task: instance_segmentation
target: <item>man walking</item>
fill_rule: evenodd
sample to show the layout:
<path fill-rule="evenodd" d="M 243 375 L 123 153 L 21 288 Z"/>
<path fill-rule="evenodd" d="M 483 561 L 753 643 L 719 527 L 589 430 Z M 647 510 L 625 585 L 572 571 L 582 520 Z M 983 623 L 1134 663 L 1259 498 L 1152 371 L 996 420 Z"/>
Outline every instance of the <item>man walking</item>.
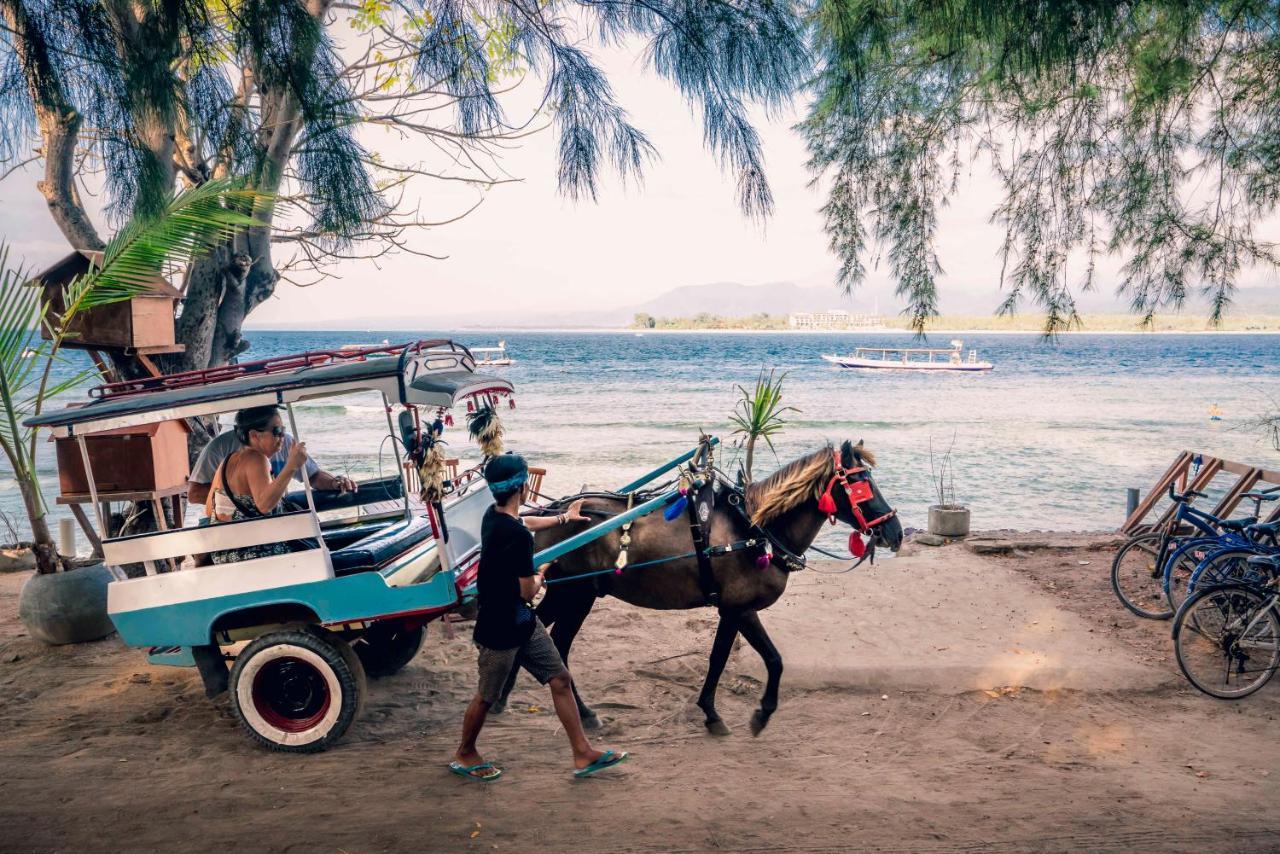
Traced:
<path fill-rule="evenodd" d="M 490 708 L 500 697 L 507 677 L 514 666 L 522 666 L 551 690 L 555 710 L 570 741 L 576 777 L 585 777 L 626 760 L 627 752 L 593 749 L 584 733 L 572 689 L 572 678 L 530 602 L 545 583 L 544 575 L 533 567 L 533 538 L 530 531 L 583 520 L 580 499 L 556 517 L 520 517 L 519 511 L 528 494 L 528 468 L 522 456 L 509 453 L 490 459 L 484 474 L 496 503 L 486 511 L 481 530 L 481 553 L 478 575 L 479 612 L 473 636 L 478 649 L 479 687 L 464 716 L 461 743 L 449 768 L 454 774 L 485 781 L 497 780 L 503 771 L 478 753 L 476 742 Z"/>

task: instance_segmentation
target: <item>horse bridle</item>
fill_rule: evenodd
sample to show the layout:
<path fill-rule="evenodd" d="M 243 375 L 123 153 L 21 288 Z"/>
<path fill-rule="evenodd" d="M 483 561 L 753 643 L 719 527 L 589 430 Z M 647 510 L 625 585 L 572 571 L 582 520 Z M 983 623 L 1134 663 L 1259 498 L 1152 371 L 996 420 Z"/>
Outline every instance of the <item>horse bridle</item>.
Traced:
<path fill-rule="evenodd" d="M 873 499 L 875 494 L 868 477 L 856 477 L 861 474 L 867 474 L 868 468 L 864 466 L 843 467 L 840 450 L 836 448 L 833 452 L 835 472 L 818 502 L 818 509 L 828 516 L 831 523 L 835 525 L 837 508 L 831 492 L 837 483 L 841 484 L 847 496 L 860 534 L 868 534 L 877 526 L 896 516 L 896 509 L 890 508 L 888 512 L 869 521 L 865 517 L 859 505 Z"/>

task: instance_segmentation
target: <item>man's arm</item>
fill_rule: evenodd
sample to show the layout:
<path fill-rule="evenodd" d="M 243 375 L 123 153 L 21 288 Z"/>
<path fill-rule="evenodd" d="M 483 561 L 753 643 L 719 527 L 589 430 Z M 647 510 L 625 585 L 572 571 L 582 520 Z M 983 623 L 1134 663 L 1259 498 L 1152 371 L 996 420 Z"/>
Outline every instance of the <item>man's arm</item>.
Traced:
<path fill-rule="evenodd" d="M 526 516 L 521 519 L 530 531 L 539 531 L 576 521 L 589 521 L 587 517 L 582 513 L 583 499 L 578 499 L 568 506 L 565 511 L 554 516 Z"/>
<path fill-rule="evenodd" d="M 310 482 L 313 489 L 329 491 L 352 492 L 358 491 L 358 484 L 352 479 L 342 476 L 338 476 L 322 470 L 317 470 L 310 477 Z"/>
<path fill-rule="evenodd" d="M 198 505 L 203 507 L 206 503 L 211 484 L 209 483 L 201 483 L 194 481 L 188 481 L 188 502 L 193 505 Z"/>

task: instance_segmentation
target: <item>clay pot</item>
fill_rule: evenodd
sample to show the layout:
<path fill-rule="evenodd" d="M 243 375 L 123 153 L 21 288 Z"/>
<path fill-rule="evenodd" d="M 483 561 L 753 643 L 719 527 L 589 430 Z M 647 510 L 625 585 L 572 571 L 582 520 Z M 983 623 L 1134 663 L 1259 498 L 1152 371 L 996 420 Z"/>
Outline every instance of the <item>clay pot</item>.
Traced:
<path fill-rule="evenodd" d="M 970 531 L 970 512 L 968 508 L 956 505 L 931 505 L 928 511 L 928 533 L 947 538 L 958 538 L 967 536 Z"/>
<path fill-rule="evenodd" d="M 96 640 L 113 633 L 115 629 L 107 614 L 107 586 L 114 577 L 102 562 L 66 571 L 46 574 L 34 573 L 23 586 L 19 599 L 19 617 L 31 636 L 47 644 L 58 645 Z"/>

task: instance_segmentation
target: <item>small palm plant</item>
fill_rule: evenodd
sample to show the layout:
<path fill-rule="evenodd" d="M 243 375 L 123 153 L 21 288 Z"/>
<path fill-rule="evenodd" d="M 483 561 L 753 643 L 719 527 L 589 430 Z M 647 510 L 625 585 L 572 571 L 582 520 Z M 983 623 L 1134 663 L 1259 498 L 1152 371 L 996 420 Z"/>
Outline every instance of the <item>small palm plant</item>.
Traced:
<path fill-rule="evenodd" d="M 56 572 L 61 564 L 47 521 L 47 510 L 36 468 L 37 431 L 23 422 L 39 414 L 48 400 L 82 383 L 95 374 L 93 370 L 76 371 L 69 378 L 54 381 L 54 366 L 67 360 L 61 348 L 70 338 L 75 318 L 84 311 L 139 296 L 169 262 L 186 263 L 231 238 L 238 231 L 257 222 L 245 213 L 264 194 L 239 188 L 226 180 L 211 182 L 177 195 L 157 218 L 128 222 L 105 248 L 101 264 L 68 284 L 64 290 L 62 311 L 54 311 L 44 299 L 42 289 L 28 284 L 26 271 L 19 266 L 10 266 L 8 246 L 0 243 L 0 448 L 11 464 L 32 532 L 33 550 L 39 573 Z"/>
<path fill-rule="evenodd" d="M 752 390 L 740 385 L 736 386 L 741 396 L 730 419 L 737 427 L 732 434 L 745 436 L 745 449 L 744 472 L 746 482 L 751 483 L 755 448 L 758 439 L 764 439 L 773 451 L 772 437 L 787 424 L 782 415 L 787 412 L 801 412 L 796 407 L 781 405 L 783 384 L 787 374 L 776 375 L 772 368 L 767 374 L 763 367 Z"/>

